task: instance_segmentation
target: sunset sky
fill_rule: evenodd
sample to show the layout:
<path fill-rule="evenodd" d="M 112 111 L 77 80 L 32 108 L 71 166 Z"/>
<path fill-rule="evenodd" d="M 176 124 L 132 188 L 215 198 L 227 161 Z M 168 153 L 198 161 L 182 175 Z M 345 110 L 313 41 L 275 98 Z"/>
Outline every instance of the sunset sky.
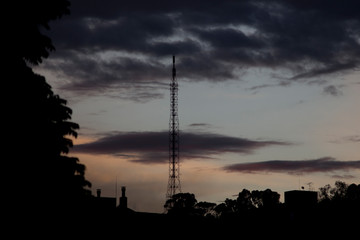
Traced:
<path fill-rule="evenodd" d="M 213 0 L 183 1 L 164 1 L 72 0 L 71 14 L 51 23 L 51 31 L 42 30 L 52 38 L 56 50 L 35 71 L 45 76 L 55 92 L 68 101 L 68 105 L 73 111 L 73 121 L 80 125 L 79 135 L 70 154 L 79 158 L 86 167 L 86 177 L 92 184 L 93 194 L 100 187 L 103 196 L 115 197 L 116 181 L 120 198 L 120 186 L 126 186 L 129 207 L 137 211 L 163 212 L 168 178 L 168 127 L 170 114 L 169 85 L 171 79 L 172 55 L 176 56 L 177 79 L 179 83 L 180 167 L 182 192 L 194 193 L 197 200 L 220 203 L 227 198 L 234 198 L 244 188 L 251 190 L 264 190 L 268 188 L 283 195 L 284 191 L 303 188 L 313 190 L 338 180 L 360 184 L 360 93 L 360 1 L 317 0 L 313 1 L 271 0 L 217 1 Z"/>

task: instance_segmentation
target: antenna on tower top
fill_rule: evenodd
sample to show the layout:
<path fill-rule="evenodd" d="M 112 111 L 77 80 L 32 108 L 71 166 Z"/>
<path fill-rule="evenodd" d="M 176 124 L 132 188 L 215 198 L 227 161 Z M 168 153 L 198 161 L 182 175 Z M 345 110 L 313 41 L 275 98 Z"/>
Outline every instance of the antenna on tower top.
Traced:
<path fill-rule="evenodd" d="M 169 133 L 169 175 L 167 192 L 166 196 L 169 200 L 175 193 L 181 192 L 180 177 L 179 154 L 179 129 L 178 106 L 178 85 L 176 77 L 175 56 L 173 56 L 172 79 L 170 85 L 170 110 Z"/>

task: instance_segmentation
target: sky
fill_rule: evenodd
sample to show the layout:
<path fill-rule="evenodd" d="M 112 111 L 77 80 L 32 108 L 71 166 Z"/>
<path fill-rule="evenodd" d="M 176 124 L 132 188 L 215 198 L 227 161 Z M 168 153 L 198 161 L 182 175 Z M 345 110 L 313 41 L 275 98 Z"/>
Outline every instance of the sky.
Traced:
<path fill-rule="evenodd" d="M 79 135 L 70 154 L 79 158 L 86 167 L 86 177 L 92 184 L 92 193 L 101 188 L 103 197 L 120 197 L 120 186 L 126 186 L 129 207 L 137 211 L 162 212 L 166 197 L 169 166 L 168 159 L 168 132 L 170 113 L 170 90 L 172 55 L 176 56 L 177 79 L 179 84 L 180 160 L 180 178 L 182 192 L 194 193 L 197 200 L 220 203 L 227 198 L 233 198 L 245 188 L 249 190 L 264 190 L 268 188 L 281 194 L 282 202 L 284 191 L 302 189 L 317 190 L 327 184 L 333 185 L 337 180 L 360 184 L 360 107 L 360 2 L 327 0 L 304 1 L 286 0 L 164 1 L 72 0 L 70 14 L 50 23 L 51 30 L 41 29 L 44 33 L 52 38 L 56 50 L 34 70 L 45 77 L 55 92 L 68 101 L 68 105 L 73 111 L 72 120 L 80 125 Z"/>

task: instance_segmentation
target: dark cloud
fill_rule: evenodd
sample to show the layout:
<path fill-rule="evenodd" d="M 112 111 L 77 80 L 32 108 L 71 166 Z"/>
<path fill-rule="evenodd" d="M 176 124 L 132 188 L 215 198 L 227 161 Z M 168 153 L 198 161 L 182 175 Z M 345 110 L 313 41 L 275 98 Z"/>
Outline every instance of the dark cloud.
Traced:
<path fill-rule="evenodd" d="M 120 57 L 110 62 L 104 62 L 99 64 L 98 60 L 86 55 L 73 52 L 69 52 L 67 57 L 68 61 L 47 61 L 46 67 L 52 70 L 61 78 L 69 80 L 60 87 L 62 89 L 75 92 L 84 95 L 92 95 L 95 93 L 102 93 L 108 96 L 142 102 L 148 100 L 163 97 L 163 89 L 168 89 L 168 84 L 158 80 L 164 75 L 165 67 L 159 63 L 151 65 L 143 61 L 124 57 Z M 69 72 L 72 75 L 68 76 Z"/>
<path fill-rule="evenodd" d="M 320 159 L 289 161 L 291 160 L 276 160 L 260 162 L 235 164 L 224 167 L 224 170 L 231 172 L 250 173 L 269 172 L 273 172 L 295 174 L 301 174 L 319 172 L 324 172 L 345 171 L 353 169 L 360 169 L 360 160 L 354 161 L 339 161 L 334 158 L 330 157 L 318 158 Z"/>
<path fill-rule="evenodd" d="M 284 87 L 290 86 L 291 84 L 291 82 L 289 81 L 282 80 L 278 81 L 278 83 L 272 84 L 264 84 L 258 85 L 248 88 L 245 89 L 251 91 L 255 94 L 260 90 L 264 88 L 279 87 L 279 86 Z"/>
<path fill-rule="evenodd" d="M 347 136 L 336 139 L 329 141 L 331 143 L 339 144 L 356 143 L 360 143 L 360 135 L 350 135 L 352 136 Z"/>
<path fill-rule="evenodd" d="M 144 163 L 166 163 L 168 160 L 168 132 L 116 132 L 110 133 L 103 137 L 93 142 L 77 145 L 74 147 L 74 151 L 91 154 L 106 154 L 124 157 L 132 161 Z M 284 146 L 291 145 L 291 143 L 279 141 L 261 141 L 232 137 L 213 133 L 195 132 L 180 132 L 180 159 L 204 158 L 208 159 L 220 154 L 227 153 L 250 154 L 259 149 L 272 146 Z"/>
<path fill-rule="evenodd" d="M 154 92 L 153 85 L 148 83 L 159 82 L 164 83 L 168 81 L 171 55 L 179 55 L 178 69 L 181 77 L 190 81 L 208 80 L 215 81 L 237 80 L 236 70 L 246 71 L 247 68 L 259 67 L 291 71 L 293 75 L 287 77 L 289 81 L 297 81 L 351 70 L 358 67 L 360 63 L 360 2 L 354 0 L 345 2 L 334 0 L 296 1 L 287 0 L 203 1 L 169 1 L 159 0 L 155 1 L 135 0 L 130 1 L 100 0 L 89 1 L 77 0 L 72 2 L 71 15 L 51 25 L 54 32 L 50 33 L 59 54 L 55 54 L 41 67 L 53 69 L 53 64 L 57 66 L 56 72 L 67 78 L 73 79 L 74 83 L 66 85 L 68 89 L 79 90 L 79 84 L 88 92 L 97 91 L 99 85 L 108 89 L 131 89 L 130 99 L 145 89 L 149 92 Z M 155 89 L 155 94 L 151 93 L 146 99 L 161 97 Z M 110 52 L 117 52 L 118 56 L 105 55 Z M 334 93 L 330 88 L 323 91 Z"/>
<path fill-rule="evenodd" d="M 341 91 L 339 86 L 330 85 L 328 86 L 327 86 L 323 88 L 323 92 L 325 95 L 338 96 L 342 95 L 343 94 L 342 91 Z"/>
<path fill-rule="evenodd" d="M 197 128 L 208 128 L 212 126 L 211 124 L 205 123 L 195 123 L 187 125 L 190 127 Z"/>
<path fill-rule="evenodd" d="M 355 176 L 346 174 L 344 175 L 333 175 L 330 177 L 337 179 L 348 179 L 346 180 L 357 178 Z"/>
<path fill-rule="evenodd" d="M 357 143 L 355 142 L 360 142 L 360 135 L 352 135 L 354 136 L 349 136 L 344 138 L 344 140 L 348 141 L 349 142 L 353 142 Z"/>

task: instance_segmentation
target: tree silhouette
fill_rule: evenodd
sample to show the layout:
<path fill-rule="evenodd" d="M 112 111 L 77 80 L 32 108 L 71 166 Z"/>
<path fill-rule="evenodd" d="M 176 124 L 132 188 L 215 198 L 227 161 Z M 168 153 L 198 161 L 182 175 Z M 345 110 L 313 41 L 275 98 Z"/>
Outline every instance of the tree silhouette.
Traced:
<path fill-rule="evenodd" d="M 319 202 L 317 207 L 318 209 L 318 217 L 322 222 L 330 227 L 337 228 L 344 228 L 352 229 L 351 225 L 356 228 L 358 224 L 358 221 L 356 221 L 360 213 L 360 184 L 356 185 L 355 183 L 349 185 L 344 182 L 340 181 L 336 181 L 334 187 L 332 187 L 328 184 L 323 187 L 319 189 Z"/>
<path fill-rule="evenodd" d="M 50 38 L 43 34 L 43 29 L 49 29 L 49 21 L 57 19 L 63 15 L 69 13 L 69 2 L 65 0 L 57 0 L 51 1 L 41 0 L 25 1 L 27 0 L 6 3 L 7 8 L 16 19 L 7 26 L 5 34 L 9 51 L 7 58 L 5 72 L 8 79 L 4 83 L 3 87 L 7 92 L 5 104 L 5 133 L 4 137 L 5 147 L 10 156 L 6 163 L 6 169 L 10 169 L 13 173 L 7 186 L 11 200 L 11 206 L 29 214 L 36 214 L 40 212 L 51 214 L 55 211 L 59 213 L 65 210 L 79 208 L 91 192 L 85 188 L 91 186 L 90 182 L 85 179 L 85 166 L 79 163 L 79 159 L 67 155 L 73 144 L 71 137 L 77 137 L 78 124 L 71 122 L 72 110 L 66 106 L 66 101 L 54 93 L 44 77 L 33 72 L 29 66 L 40 63 L 55 49 Z"/>
<path fill-rule="evenodd" d="M 337 181 L 336 180 L 334 188 L 333 186 L 332 188 L 330 184 L 328 184 L 323 187 L 319 188 L 319 200 L 320 204 L 325 205 L 331 204 L 334 205 L 352 205 L 353 203 L 357 203 L 357 205 L 360 205 L 360 184 L 358 185 L 357 185 L 353 183 L 349 185 L 342 181 Z"/>
<path fill-rule="evenodd" d="M 347 189 L 346 196 L 345 194 L 346 200 L 347 200 L 353 203 L 358 203 L 359 206 L 360 204 L 360 184 L 357 185 L 353 183 L 354 184 L 349 185 Z"/>
<path fill-rule="evenodd" d="M 267 189 L 263 191 L 255 190 L 251 192 L 251 198 L 254 205 L 255 206 L 258 208 L 264 208 L 269 209 L 278 207 L 280 203 L 280 194 L 276 193 L 278 192 L 273 192 L 271 189 Z"/>
<path fill-rule="evenodd" d="M 18 1 L 7 1 L 4 8 L 10 12 L 11 12 L 11 23 L 8 27 L 8 32 L 5 38 L 8 40 L 9 46 L 12 46 L 11 51 L 12 60 L 25 60 L 33 64 L 38 64 L 42 62 L 43 58 L 48 58 L 50 51 L 56 50 L 55 49 L 50 38 L 41 32 L 44 30 L 50 30 L 49 22 L 60 18 L 66 14 L 70 14 L 70 2 L 67 0 L 54 0 L 50 1 L 44 0 L 22 0 Z"/>
<path fill-rule="evenodd" d="M 214 203 L 202 201 L 203 202 L 198 202 L 194 207 L 196 210 L 198 215 L 206 217 L 209 217 L 216 216 L 216 213 L 214 209 L 216 206 L 216 204 Z"/>
<path fill-rule="evenodd" d="M 252 200 L 252 195 L 250 191 L 244 188 L 242 192 L 239 192 L 238 197 L 236 201 L 237 201 L 237 211 L 242 212 L 250 210 L 254 208 L 255 207 Z"/>
<path fill-rule="evenodd" d="M 231 237 L 239 233 L 243 236 L 268 238 L 277 234 L 284 234 L 287 238 L 295 233 L 302 237 L 308 237 L 309 232 L 301 230 L 311 226 L 320 226 L 316 230 L 312 227 L 311 236 L 332 237 L 334 233 L 339 233 L 341 237 L 353 236 L 358 223 L 356 220 L 360 213 L 360 184 L 347 184 L 338 180 L 333 188 L 329 184 L 321 188 L 319 193 L 320 201 L 316 205 L 299 208 L 294 208 L 288 205 L 280 203 L 280 194 L 270 189 L 262 190 L 255 190 L 251 191 L 244 189 L 239 193 L 236 199 L 232 199 L 226 198 L 225 201 L 217 205 L 213 203 L 205 202 L 197 202 L 194 194 L 188 193 L 184 193 L 176 194 L 164 204 L 168 211 L 165 220 L 161 225 L 173 226 L 174 222 L 181 224 L 182 228 L 198 234 L 203 237 L 208 233 L 208 236 L 214 237 L 216 232 L 220 234 L 219 237 L 224 239 L 224 232 Z M 346 232 L 342 231 L 346 228 Z"/>
<path fill-rule="evenodd" d="M 188 193 L 177 193 L 179 194 L 174 194 L 171 198 L 167 200 L 164 206 L 165 209 L 167 210 L 168 214 L 183 215 L 194 214 L 195 212 L 195 208 L 194 208 L 197 201 L 194 194 Z"/>

